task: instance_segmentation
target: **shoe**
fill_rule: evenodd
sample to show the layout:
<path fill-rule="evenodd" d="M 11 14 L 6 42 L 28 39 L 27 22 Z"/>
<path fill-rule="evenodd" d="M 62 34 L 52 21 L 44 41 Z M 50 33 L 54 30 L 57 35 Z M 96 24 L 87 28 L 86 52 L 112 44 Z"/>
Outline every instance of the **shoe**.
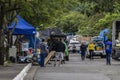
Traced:
<path fill-rule="evenodd" d="M 110 63 L 106 63 L 106 65 L 112 65 Z"/>
<path fill-rule="evenodd" d="M 63 64 L 65 64 L 65 60 L 63 60 Z"/>
<path fill-rule="evenodd" d="M 48 62 L 48 64 L 53 64 L 49 62 Z"/>
<path fill-rule="evenodd" d="M 63 60 L 62 59 L 61 64 L 65 64 L 65 61 Z"/>

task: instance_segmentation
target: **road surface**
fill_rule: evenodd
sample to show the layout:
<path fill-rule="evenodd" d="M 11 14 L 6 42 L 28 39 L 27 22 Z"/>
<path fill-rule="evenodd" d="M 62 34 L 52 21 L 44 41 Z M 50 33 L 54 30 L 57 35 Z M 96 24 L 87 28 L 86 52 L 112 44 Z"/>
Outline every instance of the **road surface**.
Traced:
<path fill-rule="evenodd" d="M 119 62 L 112 60 L 112 65 L 106 65 L 106 60 L 104 59 L 102 59 L 98 57 L 91 61 L 88 59 L 87 59 L 84 61 L 81 60 L 80 56 L 81 55 L 76 53 L 74 54 L 70 54 L 70 60 L 64 64 L 59 66 L 54 67 L 54 65 L 52 64 L 47 64 L 46 67 L 39 67 L 39 65 L 34 76 L 34 80 L 120 80 L 120 62 Z M 51 63 L 53 63 L 52 61 Z"/>

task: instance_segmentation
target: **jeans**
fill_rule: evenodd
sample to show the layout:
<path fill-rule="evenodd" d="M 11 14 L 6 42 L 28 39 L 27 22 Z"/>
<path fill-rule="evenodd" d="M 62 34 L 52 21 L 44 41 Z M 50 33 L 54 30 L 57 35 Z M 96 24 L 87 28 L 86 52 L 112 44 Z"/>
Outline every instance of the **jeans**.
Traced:
<path fill-rule="evenodd" d="M 85 60 L 85 54 L 86 52 L 85 51 L 81 51 L 81 59 L 84 60 Z"/>
<path fill-rule="evenodd" d="M 90 60 L 94 58 L 93 57 L 94 50 L 89 50 L 90 56 Z"/>
<path fill-rule="evenodd" d="M 111 58 L 110 60 L 111 56 L 110 58 L 111 54 L 110 53 L 106 53 L 106 64 L 109 65 L 111 64 Z"/>
<path fill-rule="evenodd" d="M 44 62 L 46 55 L 46 53 L 41 53 L 40 56 L 41 60 L 40 63 L 41 67 L 44 67 Z"/>

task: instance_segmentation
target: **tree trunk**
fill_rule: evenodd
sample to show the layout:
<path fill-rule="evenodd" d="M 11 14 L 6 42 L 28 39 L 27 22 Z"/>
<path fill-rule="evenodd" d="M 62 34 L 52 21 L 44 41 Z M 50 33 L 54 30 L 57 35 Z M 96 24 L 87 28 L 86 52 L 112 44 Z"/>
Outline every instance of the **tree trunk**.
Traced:
<path fill-rule="evenodd" d="M 3 29 L 4 17 L 4 7 L 2 5 L 0 8 L 0 65 L 4 65 L 4 49 L 5 51 L 3 44 L 4 46 L 3 38 L 2 37 Z"/>
<path fill-rule="evenodd" d="M 0 65 L 4 65 L 4 51 L 5 51 L 3 38 L 1 37 L 3 37 L 2 34 L 3 33 L 1 29 L 0 32 L 1 32 L 0 35 Z"/>
<path fill-rule="evenodd" d="M 5 53 L 6 55 L 6 60 L 9 60 L 9 46 L 7 46 L 6 49 Z"/>
<path fill-rule="evenodd" d="M 4 65 L 4 53 L 3 52 L 4 48 L 2 47 L 0 47 L 0 65 Z"/>
<path fill-rule="evenodd" d="M 5 57 L 7 61 L 9 58 L 9 48 L 12 44 L 11 35 L 12 34 L 8 33 L 7 32 L 8 32 L 8 27 L 10 23 L 11 25 L 11 22 L 15 19 L 16 15 L 16 11 L 20 9 L 21 8 L 17 5 L 19 5 L 17 1 L 17 4 L 16 1 L 12 0 L 4 0 L 0 1 L 0 65 L 3 65 L 4 63 L 4 59 Z M 4 45 L 5 39 L 6 35 L 7 36 L 8 40 L 9 41 L 5 43 L 8 44 L 6 46 Z M 12 32 L 14 30 L 13 28 Z M 6 33 L 7 33 L 7 34 L 4 34 Z"/>
<path fill-rule="evenodd" d="M 0 65 L 4 65 L 4 57 L 5 53 L 4 40 L 4 36 L 3 38 L 4 34 L 3 36 L 3 31 L 4 30 L 0 29 Z"/>

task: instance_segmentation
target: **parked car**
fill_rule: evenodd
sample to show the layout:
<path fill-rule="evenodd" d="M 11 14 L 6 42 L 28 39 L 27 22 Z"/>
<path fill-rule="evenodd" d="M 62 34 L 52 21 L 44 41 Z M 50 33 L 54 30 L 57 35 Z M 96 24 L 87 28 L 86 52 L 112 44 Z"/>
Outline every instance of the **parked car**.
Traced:
<path fill-rule="evenodd" d="M 105 57 L 106 53 L 105 52 L 105 46 L 103 42 L 98 42 L 100 41 L 94 43 L 95 45 L 94 53 L 93 56 L 100 56 L 101 58 Z M 87 57 L 89 57 L 89 51 L 87 51 Z"/>
<path fill-rule="evenodd" d="M 71 52 L 79 52 L 80 50 L 80 45 L 81 45 L 79 41 L 71 41 L 68 45 L 68 51 Z"/>

